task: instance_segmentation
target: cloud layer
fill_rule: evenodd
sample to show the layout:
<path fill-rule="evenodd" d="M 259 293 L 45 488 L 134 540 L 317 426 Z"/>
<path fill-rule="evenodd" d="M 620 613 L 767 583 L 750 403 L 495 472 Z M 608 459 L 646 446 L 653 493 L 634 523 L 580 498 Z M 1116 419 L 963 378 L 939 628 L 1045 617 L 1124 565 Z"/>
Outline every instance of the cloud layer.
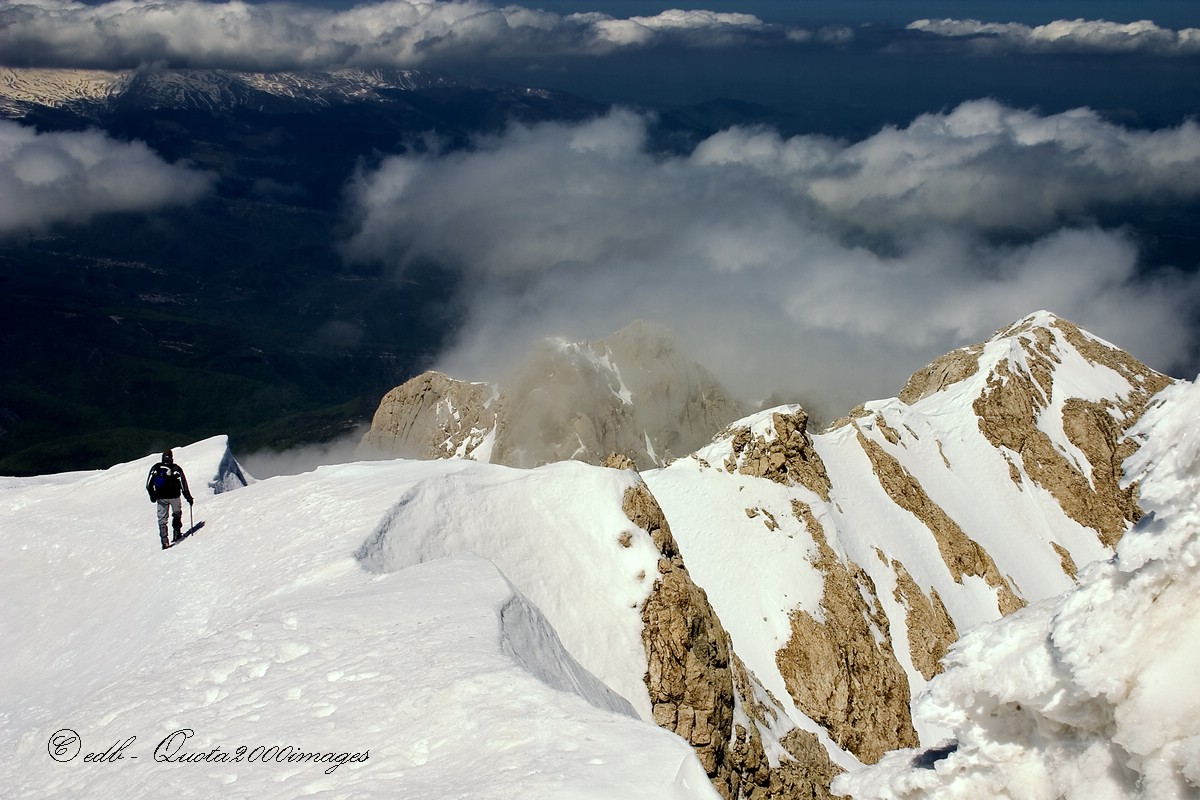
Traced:
<path fill-rule="evenodd" d="M 37 229 L 56 222 L 82 222 L 99 213 L 148 210 L 167 205 L 191 202 L 205 193 L 211 186 L 213 176 L 181 166 L 168 164 L 141 142 L 120 143 L 97 131 L 56 133 L 41 133 L 10 121 L 0 121 L 0 236 L 25 229 Z"/>
<path fill-rule="evenodd" d="M 1200 130 L 1193 124 L 1147 134 L 1112 126 L 1081 110 L 1045 118 L 980 100 L 852 144 L 811 136 L 783 139 L 772 132 L 734 129 L 713 136 L 687 156 L 661 157 L 646 150 L 646 120 L 624 111 L 582 124 L 517 128 L 468 152 L 394 158 L 355 181 L 349 196 L 356 213 L 356 233 L 346 246 L 351 257 L 385 260 L 399 269 L 430 259 L 462 270 L 471 289 L 469 322 L 444 367 L 465 377 L 483 377 L 506 356 L 501 347 L 523 347 L 534 336 L 600 337 L 639 317 L 671 324 L 693 342 L 696 355 L 746 398 L 762 398 L 772 391 L 824 396 L 829 411 L 845 411 L 847 402 L 894 394 L 907 374 L 948 349 L 985 338 L 1002 325 L 1039 308 L 1051 309 L 1165 369 L 1194 358 L 1197 344 L 1190 320 L 1200 293 L 1200 277 L 1169 269 L 1140 276 L 1136 245 L 1123 235 L 1081 223 L 1060 229 L 1061 221 L 1103 204 L 1200 195 Z M 988 244 L 997 230 L 1022 229 L 1021 245 Z"/>
<path fill-rule="evenodd" d="M 0 52 L 5 63 L 14 66 L 62 66 L 104 68 L 127 68 L 155 62 L 179 67 L 260 70 L 342 67 L 410 67 L 438 57 L 593 55 L 669 41 L 696 46 L 716 46 L 763 36 L 785 39 L 790 31 L 772 28 L 750 14 L 671 10 L 651 17 L 637 16 L 621 20 L 602 13 L 558 14 L 511 5 L 499 6 L 480 0 L 387 0 L 338 11 L 293 3 L 201 2 L 197 0 L 115 1 L 97 5 L 51 0 L 20 0 L 0 6 Z"/>
<path fill-rule="evenodd" d="M 1200 52 L 1200 28 L 1189 28 L 1178 31 L 1161 27 L 1148 20 L 1120 23 L 1103 20 L 1057 20 L 1037 27 L 1018 23 L 987 23 L 971 19 L 922 19 L 909 24 L 909 29 L 946 37 L 970 39 L 975 47 L 983 51 L 1074 52 L 1139 52 L 1166 55 L 1194 55 Z"/>

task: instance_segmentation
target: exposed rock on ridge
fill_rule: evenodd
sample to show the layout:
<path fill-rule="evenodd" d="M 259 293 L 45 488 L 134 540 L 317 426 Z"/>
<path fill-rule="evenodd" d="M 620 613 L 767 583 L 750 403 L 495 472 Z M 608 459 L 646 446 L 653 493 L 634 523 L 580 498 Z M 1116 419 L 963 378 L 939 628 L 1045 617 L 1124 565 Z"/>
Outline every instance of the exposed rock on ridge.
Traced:
<path fill-rule="evenodd" d="M 918 740 L 911 721 L 909 684 L 893 652 L 889 621 L 878 602 L 867 602 L 878 595 L 873 580 L 857 563 L 840 560 L 826 541 L 822 528 L 810 509 L 799 501 L 793 501 L 796 516 L 805 522 L 818 548 L 814 561 L 825 577 L 819 617 L 801 608 L 791 612 L 791 635 L 784 647 L 776 653 L 776 662 L 789 690 L 801 711 L 828 730 L 835 741 L 867 764 L 877 761 L 886 750 L 911 746 Z"/>
<path fill-rule="evenodd" d="M 438 372 L 424 373 L 389 391 L 384 397 L 361 444 L 360 450 L 365 453 L 378 452 L 423 459 L 465 457 L 488 461 L 485 444 L 493 441 L 499 403 L 490 385 L 456 380 Z"/>
<path fill-rule="evenodd" d="M 1017 454 L 1029 477 L 1056 497 L 1066 514 L 1084 526 L 1095 529 L 1105 547 L 1114 547 L 1128 526 L 1141 516 L 1136 503 L 1136 486 L 1121 488 L 1122 462 L 1137 448 L 1124 434 L 1142 415 L 1151 396 L 1170 384 L 1170 380 L 1114 346 L 1084 332 L 1070 322 L 1044 314 L 1027 317 L 996 336 L 1016 340 L 1020 348 L 996 364 L 974 406 L 980 429 L 992 444 Z M 1089 363 L 1110 369 L 1128 382 L 1130 389 L 1124 397 L 1091 401 L 1056 393 L 1054 371 L 1068 349 L 1082 356 Z M 1057 411 L 1066 437 L 1084 456 L 1085 464 L 1067 456 L 1038 423 L 1043 416 Z"/>
<path fill-rule="evenodd" d="M 1171 381 L 1115 347 L 1044 311 L 1004 328 L 988 341 L 954 351 L 914 374 L 898 397 L 865 403 L 825 432 L 811 432 L 804 411 L 791 405 L 757 413 L 733 424 L 709 446 L 645 477 L 670 518 L 680 549 L 732 635 L 735 693 L 751 725 L 735 719 L 733 751 L 750 754 L 757 741 L 801 741 L 814 723 L 828 733 L 810 739 L 822 756 L 809 752 L 806 775 L 820 775 L 852 756 L 866 763 L 918 739 L 908 706 L 941 667 L 941 660 L 961 631 L 1067 589 L 1085 564 L 1104 557 L 1139 514 L 1135 485 L 1122 489 L 1122 462 L 1137 446 L 1125 433 L 1146 409 L 1152 396 Z M 752 755 L 742 755 L 744 786 L 778 785 L 778 777 L 765 779 Z M 748 603 L 742 598 L 748 586 L 771 586 L 776 594 Z M 800 567 L 802 560 L 815 567 L 818 583 Z M 738 678 L 738 664 L 748 665 L 746 686 Z"/>
<path fill-rule="evenodd" d="M 828 785 L 841 770 L 833 765 L 816 735 L 779 722 L 784 715 L 771 695 L 733 651 L 728 634 L 709 603 L 705 592 L 692 580 L 660 506 L 642 481 L 626 491 L 622 508 L 630 521 L 650 534 L 660 553 L 659 575 L 643 607 L 643 641 L 647 658 L 646 686 L 651 700 L 655 723 L 690 742 L 716 789 L 725 799 L 766 800 L 797 797 L 828 798 Z M 773 766 L 763 746 L 762 731 L 778 728 L 790 729 L 780 739 L 786 753 Z M 615 456 L 606 463 L 615 468 L 630 468 L 628 461 Z M 747 715 L 747 724 L 738 723 L 735 712 L 739 707 Z"/>

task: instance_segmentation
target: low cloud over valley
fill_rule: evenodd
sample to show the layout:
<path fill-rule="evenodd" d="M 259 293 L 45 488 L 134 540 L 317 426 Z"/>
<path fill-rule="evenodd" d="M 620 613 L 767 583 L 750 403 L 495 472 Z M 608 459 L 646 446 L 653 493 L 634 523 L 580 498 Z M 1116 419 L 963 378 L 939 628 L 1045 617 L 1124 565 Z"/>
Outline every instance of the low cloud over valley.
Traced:
<path fill-rule="evenodd" d="M 772 392 L 815 397 L 833 413 L 852 401 L 895 393 L 908 373 L 949 349 L 985 338 L 999 327 L 1037 308 L 1048 308 L 1122 345 L 1162 370 L 1195 364 L 1194 308 L 1200 297 L 1200 277 L 1174 264 L 1147 274 L 1132 236 L 1091 223 L 1088 213 L 1115 204 L 1169 202 L 1200 195 L 1200 129 L 1193 123 L 1153 132 L 1127 130 L 1081 110 L 1047 117 L 979 100 L 852 143 L 813 136 L 782 137 L 768 130 L 736 128 L 717 133 L 686 155 L 656 155 L 647 145 L 648 120 L 623 110 L 585 123 L 516 127 L 465 152 L 397 157 L 358 177 L 348 193 L 357 231 L 345 246 L 349 258 L 385 261 L 398 270 L 432 260 L 461 270 L 468 288 L 469 321 L 443 366 L 466 377 L 482 376 L 536 336 L 600 337 L 636 318 L 653 318 L 675 327 L 693 344 L 694 352 L 745 399 L 762 399 Z"/>

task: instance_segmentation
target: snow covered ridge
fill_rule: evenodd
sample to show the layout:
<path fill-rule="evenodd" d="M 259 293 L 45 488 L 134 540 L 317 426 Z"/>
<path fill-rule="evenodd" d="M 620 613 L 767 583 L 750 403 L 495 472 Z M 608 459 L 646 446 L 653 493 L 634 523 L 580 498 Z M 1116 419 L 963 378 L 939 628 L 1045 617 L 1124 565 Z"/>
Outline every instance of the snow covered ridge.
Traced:
<path fill-rule="evenodd" d="M 625 508 L 640 483 L 635 473 L 568 462 L 526 472 L 464 460 L 364 462 L 260 481 L 217 494 L 211 485 L 228 453 L 224 436 L 175 450 L 193 485 L 200 530 L 167 552 L 158 549 L 153 510 L 141 486 L 153 456 L 98 472 L 5 481 L 0 490 L 5 612 L 0 619 L 0 789 L 5 797 L 188 797 L 285 798 L 326 793 L 358 797 L 717 798 L 706 769 L 688 742 L 654 725 L 643 636 L 642 607 L 673 608 L 655 599 L 662 566 L 661 534 L 638 527 Z M 657 633 L 665 654 L 687 652 L 694 625 L 673 624 Z M 693 675 L 680 675 L 680 691 L 695 684 Z"/>
<path fill-rule="evenodd" d="M 1171 382 L 1117 348 L 1044 311 L 1006 327 L 987 342 L 955 351 L 914 375 L 899 397 L 865 403 L 825 432 L 810 431 L 801 407 L 770 409 L 735 423 L 712 444 L 645 477 L 665 511 L 692 574 L 729 630 L 735 653 L 770 693 L 791 723 L 816 734 L 833 763 L 845 769 L 876 761 L 888 750 L 936 742 L 947 732 L 938 721 L 911 717 L 910 703 L 941 670 L 941 659 L 962 632 L 1070 588 L 1080 568 L 1109 556 L 1120 537 L 1140 515 L 1134 488 L 1123 480 L 1121 461 L 1138 448 L 1128 434 L 1155 392 Z"/>
<path fill-rule="evenodd" d="M 100 111 L 120 104 L 145 108 L 164 107 L 190 107 L 221 111 L 243 107 L 268 110 L 282 103 L 319 107 L 349 103 L 386 101 L 387 91 L 420 89 L 447 83 L 444 79 L 427 76 L 411 70 L 378 70 L 344 69 L 329 71 L 252 73 L 221 70 L 136 70 L 114 71 L 27 68 L 0 68 L 0 107 L 7 116 L 21 116 L 25 106 L 71 107 L 84 113 L 90 106 Z"/>
<path fill-rule="evenodd" d="M 834 781 L 835 790 L 857 798 L 968 798 L 982 796 L 1028 800 L 1116 798 L 1181 799 L 1200 795 L 1200 690 L 1195 677 L 1200 658 L 1200 620 L 1194 612 L 1200 579 L 1200 379 L 1163 390 L 1133 432 L 1142 447 L 1127 463 L 1131 478 L 1141 482 L 1141 501 L 1147 516 L 1119 543 L 1115 556 L 1086 570 L 1076 588 L 969 634 L 951 650 L 946 669 L 915 706 L 918 716 L 951 732 L 951 739 L 929 750 L 896 751 L 872 767 Z"/>

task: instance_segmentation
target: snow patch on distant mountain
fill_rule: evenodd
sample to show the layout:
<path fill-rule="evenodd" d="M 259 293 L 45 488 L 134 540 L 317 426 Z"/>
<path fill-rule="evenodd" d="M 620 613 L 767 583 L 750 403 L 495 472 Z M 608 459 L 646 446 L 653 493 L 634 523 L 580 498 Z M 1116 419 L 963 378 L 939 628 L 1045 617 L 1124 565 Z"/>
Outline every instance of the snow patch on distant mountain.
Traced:
<path fill-rule="evenodd" d="M 389 101 L 392 94 L 440 86 L 455 85 L 453 81 L 408 70 L 369 70 L 348 68 L 325 72 L 270 72 L 262 73 L 193 69 L 150 69 L 115 71 L 0 67 L 0 110 L 7 117 L 23 117 L 32 106 L 66 107 L 90 117 L 122 105 L 140 108 L 194 108 L 217 111 L 245 108 L 265 111 L 325 107 L 342 104 Z"/>

